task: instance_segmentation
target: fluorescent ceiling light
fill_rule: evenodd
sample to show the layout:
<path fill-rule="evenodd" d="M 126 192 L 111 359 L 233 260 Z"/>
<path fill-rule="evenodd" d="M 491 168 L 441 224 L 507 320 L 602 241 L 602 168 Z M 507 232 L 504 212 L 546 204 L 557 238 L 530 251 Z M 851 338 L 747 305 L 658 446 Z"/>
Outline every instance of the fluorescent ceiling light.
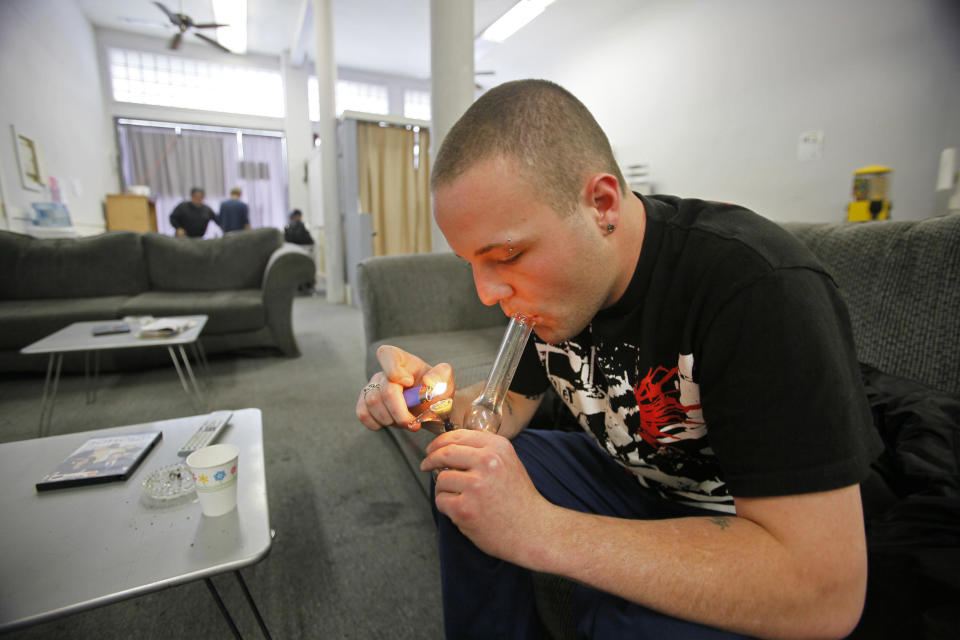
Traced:
<path fill-rule="evenodd" d="M 546 7 L 555 0 L 520 0 L 481 34 L 481 38 L 493 42 L 502 42 L 508 38 L 543 12 Z"/>
<path fill-rule="evenodd" d="M 241 54 L 247 53 L 247 0 L 212 0 L 215 23 L 230 25 L 228 27 L 217 29 L 216 39 L 222 45 L 234 53 Z"/>

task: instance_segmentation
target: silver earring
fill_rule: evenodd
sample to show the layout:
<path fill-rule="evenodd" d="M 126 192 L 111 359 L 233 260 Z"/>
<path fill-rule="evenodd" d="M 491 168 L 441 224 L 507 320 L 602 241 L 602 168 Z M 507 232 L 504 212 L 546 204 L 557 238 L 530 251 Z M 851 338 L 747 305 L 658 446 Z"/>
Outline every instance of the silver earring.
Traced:
<path fill-rule="evenodd" d="M 615 229 L 615 225 L 611 224 L 608 224 L 606 227 L 607 232 L 610 233 L 614 231 Z"/>

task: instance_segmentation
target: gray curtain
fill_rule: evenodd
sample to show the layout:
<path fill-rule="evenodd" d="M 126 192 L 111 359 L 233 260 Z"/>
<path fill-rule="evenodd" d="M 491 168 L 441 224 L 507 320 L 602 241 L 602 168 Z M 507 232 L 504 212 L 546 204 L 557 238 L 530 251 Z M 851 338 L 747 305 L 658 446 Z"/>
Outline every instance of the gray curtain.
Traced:
<path fill-rule="evenodd" d="M 231 162 L 229 158 L 237 158 L 237 154 L 229 156 L 225 169 L 225 175 L 228 185 L 242 188 L 242 199 L 248 204 L 251 226 L 255 228 L 270 226 L 282 229 L 287 221 L 288 213 L 287 172 L 282 139 L 278 137 L 262 136 L 243 133 L 241 139 L 243 160 Z"/>
<path fill-rule="evenodd" d="M 125 151 L 124 160 L 124 177 L 127 186 L 137 184 L 149 186 L 155 197 L 173 197 L 188 198 L 190 189 L 195 186 L 203 187 L 209 196 L 220 196 L 227 191 L 224 174 L 224 144 L 235 137 L 230 134 L 182 130 L 179 136 L 174 130 L 120 124 L 121 144 Z"/>
<path fill-rule="evenodd" d="M 249 205 L 251 227 L 284 227 L 288 215 L 287 172 L 282 137 L 254 135 L 240 132 L 219 132 L 197 131 L 184 127 L 178 135 L 172 128 L 117 124 L 121 152 L 124 186 L 148 185 L 156 205 L 158 232 L 173 235 L 173 229 L 169 222 L 169 214 L 178 203 L 189 198 L 190 189 L 195 186 L 205 189 L 205 203 L 216 212 L 232 187 L 239 186 L 243 192 L 242 200 Z M 204 237 L 216 237 L 223 234 L 217 225 L 210 224 Z"/>

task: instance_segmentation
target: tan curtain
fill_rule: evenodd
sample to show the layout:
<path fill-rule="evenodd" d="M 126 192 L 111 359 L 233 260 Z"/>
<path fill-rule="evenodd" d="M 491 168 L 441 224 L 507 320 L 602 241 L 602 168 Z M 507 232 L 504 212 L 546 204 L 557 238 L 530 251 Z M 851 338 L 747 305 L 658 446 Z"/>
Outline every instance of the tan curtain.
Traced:
<path fill-rule="evenodd" d="M 431 233 L 429 181 L 429 132 L 422 128 L 418 132 L 402 127 L 360 122 L 357 130 L 359 197 L 362 210 L 370 213 L 373 235 L 373 254 L 377 256 L 410 253 L 426 253 L 431 251 Z"/>

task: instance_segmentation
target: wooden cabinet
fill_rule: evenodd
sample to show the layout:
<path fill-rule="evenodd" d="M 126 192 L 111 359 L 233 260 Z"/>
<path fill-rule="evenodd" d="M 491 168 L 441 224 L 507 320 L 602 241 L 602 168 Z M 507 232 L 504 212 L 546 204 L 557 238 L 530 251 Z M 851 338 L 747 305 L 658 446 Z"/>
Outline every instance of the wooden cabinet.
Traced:
<path fill-rule="evenodd" d="M 130 194 L 107 194 L 106 199 L 106 222 L 108 231 L 121 230 L 131 230 L 140 232 L 157 231 L 155 203 L 146 196 Z"/>

